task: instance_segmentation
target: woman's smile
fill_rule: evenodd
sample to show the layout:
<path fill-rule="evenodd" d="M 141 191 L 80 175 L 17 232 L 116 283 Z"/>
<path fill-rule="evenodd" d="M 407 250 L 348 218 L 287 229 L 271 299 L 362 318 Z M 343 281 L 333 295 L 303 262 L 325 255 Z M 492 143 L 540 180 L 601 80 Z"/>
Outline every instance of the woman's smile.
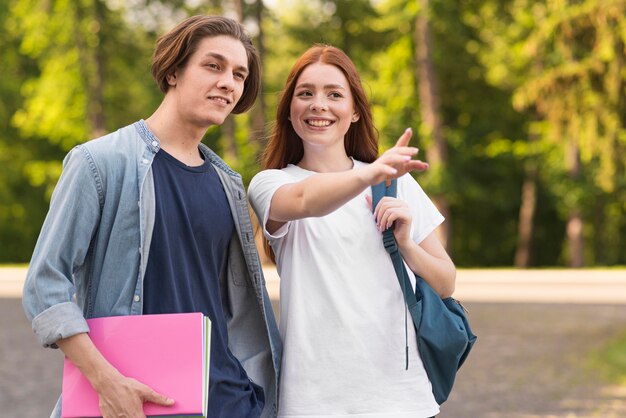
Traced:
<path fill-rule="evenodd" d="M 305 123 L 313 127 L 322 128 L 327 127 L 335 123 L 334 121 L 326 119 L 310 118 L 306 119 L 305 118 Z"/>

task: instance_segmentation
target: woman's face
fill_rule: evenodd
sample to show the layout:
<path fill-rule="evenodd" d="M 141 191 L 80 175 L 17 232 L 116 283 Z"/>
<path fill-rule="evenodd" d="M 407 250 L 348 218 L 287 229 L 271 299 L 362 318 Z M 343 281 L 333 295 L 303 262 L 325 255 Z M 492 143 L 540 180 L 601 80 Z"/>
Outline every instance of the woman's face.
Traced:
<path fill-rule="evenodd" d="M 344 137 L 352 123 L 359 119 L 354 109 L 354 103 L 349 84 L 343 72 L 333 65 L 318 62 L 310 65 L 304 69 L 297 80 L 290 107 L 290 120 L 295 131 L 303 141 L 305 146 L 324 146 L 333 145 L 339 142 L 343 143 Z"/>

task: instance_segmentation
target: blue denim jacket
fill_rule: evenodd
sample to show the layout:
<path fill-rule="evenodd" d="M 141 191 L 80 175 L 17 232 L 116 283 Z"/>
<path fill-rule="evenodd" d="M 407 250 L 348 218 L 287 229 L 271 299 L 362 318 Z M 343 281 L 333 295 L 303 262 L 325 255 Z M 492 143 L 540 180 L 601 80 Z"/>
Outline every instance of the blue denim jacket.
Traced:
<path fill-rule="evenodd" d="M 151 165 L 160 143 L 142 120 L 103 137 L 75 147 L 65 158 L 63 172 L 53 194 L 48 215 L 45 220 L 31 260 L 23 292 L 23 307 L 41 344 L 45 346 L 56 347 L 55 341 L 90 330 L 84 318 L 123 315 L 138 315 L 142 313 L 143 299 L 143 279 L 149 252 L 155 213 L 154 188 Z M 277 381 L 280 362 L 281 343 L 256 248 L 245 191 L 241 178 L 207 147 L 201 144 L 201 150 L 214 166 L 221 180 L 230 205 L 235 227 L 221 281 L 222 296 L 226 315 L 231 352 L 239 359 L 251 380 L 265 388 L 266 402 L 263 417 L 276 416 L 277 407 Z M 60 417 L 60 401 L 51 416 Z M 207 207 L 207 216 L 211 216 L 211 209 Z"/>

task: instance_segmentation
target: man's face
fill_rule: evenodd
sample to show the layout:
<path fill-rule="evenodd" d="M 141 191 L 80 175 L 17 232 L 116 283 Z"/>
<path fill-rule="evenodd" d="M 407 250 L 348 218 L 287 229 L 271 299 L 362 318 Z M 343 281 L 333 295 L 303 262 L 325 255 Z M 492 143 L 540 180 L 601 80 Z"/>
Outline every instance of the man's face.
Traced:
<path fill-rule="evenodd" d="M 178 69 L 172 76 L 167 76 L 170 87 L 167 94 L 172 94 L 175 98 L 177 110 L 181 119 L 206 128 L 211 125 L 220 125 L 231 112 L 242 95 L 245 81 L 249 73 L 246 50 L 240 41 L 228 36 L 220 35 L 202 39 L 198 44 L 197 50 L 189 57 L 184 67 Z"/>

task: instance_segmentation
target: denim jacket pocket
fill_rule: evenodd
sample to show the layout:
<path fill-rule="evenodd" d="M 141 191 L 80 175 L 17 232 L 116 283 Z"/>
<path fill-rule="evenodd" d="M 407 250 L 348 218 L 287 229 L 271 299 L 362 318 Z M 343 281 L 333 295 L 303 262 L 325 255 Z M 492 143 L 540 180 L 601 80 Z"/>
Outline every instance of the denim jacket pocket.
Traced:
<path fill-rule="evenodd" d="M 228 263 L 228 277 L 235 285 L 245 287 L 254 287 L 254 284 L 250 275 L 247 264 L 239 244 L 232 241 L 236 241 L 235 237 L 232 238 L 230 247 Z"/>

